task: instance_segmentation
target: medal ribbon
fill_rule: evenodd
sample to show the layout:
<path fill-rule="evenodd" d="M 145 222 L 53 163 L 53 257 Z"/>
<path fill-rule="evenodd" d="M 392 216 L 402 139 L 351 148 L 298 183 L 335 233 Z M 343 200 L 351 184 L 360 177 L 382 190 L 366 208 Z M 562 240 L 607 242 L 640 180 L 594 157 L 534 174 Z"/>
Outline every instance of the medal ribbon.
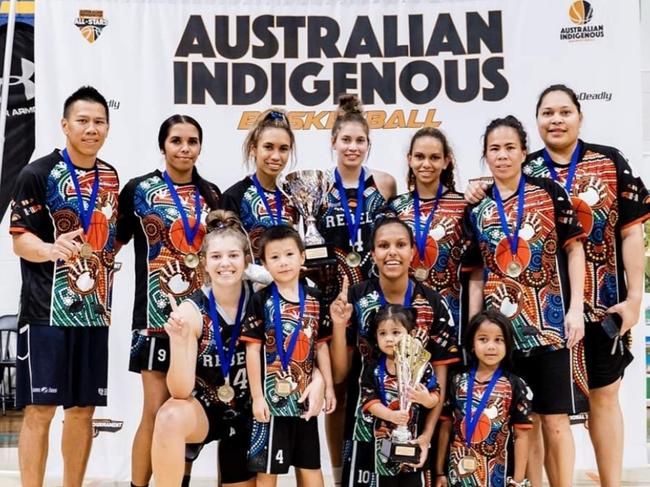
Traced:
<path fill-rule="evenodd" d="M 220 366 L 225 383 L 228 383 L 229 371 L 241 329 L 242 317 L 245 303 L 246 291 L 242 288 L 239 301 L 234 325 L 231 334 L 227 355 L 224 347 L 220 331 L 220 318 L 217 312 L 215 299 L 212 288 L 209 293 L 209 311 L 212 322 L 213 337 L 214 343 L 220 358 Z"/>
<path fill-rule="evenodd" d="M 488 400 L 498 380 L 503 375 L 500 366 L 494 373 L 483 394 L 473 416 L 472 413 L 473 391 L 476 373 L 476 368 L 472 368 L 470 372 L 467 389 L 466 407 L 465 416 L 466 431 L 465 433 L 467 446 L 471 448 L 471 439 L 475 430 L 481 415 L 485 408 Z"/>
<path fill-rule="evenodd" d="M 305 307 L 305 298 L 303 286 L 299 284 L 299 320 L 291 336 L 289 344 L 285 354 L 284 345 L 284 339 L 281 314 L 280 296 L 276 284 L 271 284 L 274 308 L 274 320 L 275 330 L 276 348 L 281 362 L 282 370 L 286 372 L 291 358 L 296 345 L 298 336 L 301 330 Z"/>
<path fill-rule="evenodd" d="M 165 170 L 163 176 L 178 212 L 180 213 L 183 225 L 186 240 L 190 247 L 192 247 L 196 234 L 197 234 L 201 224 L 201 206 L 199 190 L 196 186 L 194 187 L 195 203 L 195 223 L 193 227 L 190 227 L 189 219 L 186 211 L 180 200 L 180 198 L 173 182 Z"/>
<path fill-rule="evenodd" d="M 381 401 L 384 406 L 388 406 L 385 389 L 385 384 L 386 366 L 387 356 L 383 353 L 379 363 L 379 392 Z"/>
<path fill-rule="evenodd" d="M 365 173 L 363 167 L 362 168 L 359 176 L 356 199 L 356 205 L 354 218 L 353 222 L 346 190 L 343 185 L 342 179 L 337 168 L 334 172 L 336 186 L 340 196 L 341 204 L 344 211 L 344 215 L 349 236 L 351 247 L 354 247 L 361 223 L 361 216 L 364 205 Z"/>
<path fill-rule="evenodd" d="M 574 177 L 576 172 L 579 157 L 582 147 L 582 145 L 579 140 L 572 154 L 569 166 L 568 174 L 564 186 L 567 192 L 570 196 Z M 558 181 L 558 176 L 554 166 L 554 164 L 546 148 L 544 148 L 542 152 L 545 164 L 550 173 L 551 176 L 554 181 Z"/>
<path fill-rule="evenodd" d="M 84 235 L 88 234 L 90 223 L 95 206 L 98 193 L 100 180 L 98 167 L 96 163 L 94 169 L 94 179 L 88 205 L 86 208 L 84 205 L 84 201 L 76 171 L 67 151 L 67 149 L 63 149 L 62 155 L 72 179 L 76 194 L 79 208 L 79 216 L 82 227 L 84 231 Z"/>
<path fill-rule="evenodd" d="M 509 242 L 512 255 L 515 256 L 517 253 L 519 231 L 523 220 L 524 199 L 525 179 L 522 173 L 520 177 L 518 192 L 518 199 L 517 218 L 513 234 L 511 237 L 506 215 L 505 214 L 504 204 L 496 184 L 493 185 L 493 192 L 500 218 L 501 226 L 504 233 Z"/>
<path fill-rule="evenodd" d="M 409 280 L 408 285 L 403 304 L 403 306 L 408 307 L 411 303 L 413 290 L 414 288 L 412 281 Z M 387 302 L 381 286 L 378 286 L 378 292 L 379 296 L 380 306 L 386 306 Z"/>
<path fill-rule="evenodd" d="M 282 196 L 280 191 L 277 187 L 274 193 L 275 194 L 276 212 L 276 217 L 274 217 L 270 205 L 266 196 L 265 190 L 260 183 L 258 179 L 256 173 L 251 178 L 262 201 L 266 210 L 274 225 L 282 225 Z"/>
<path fill-rule="evenodd" d="M 425 256 L 426 242 L 430 227 L 434 216 L 437 210 L 443 190 L 443 185 L 439 184 L 433 208 L 425 222 L 423 228 L 421 224 L 420 199 L 417 190 L 414 191 L 414 225 L 416 245 L 418 251 L 418 255 L 421 263 L 424 263 Z"/>

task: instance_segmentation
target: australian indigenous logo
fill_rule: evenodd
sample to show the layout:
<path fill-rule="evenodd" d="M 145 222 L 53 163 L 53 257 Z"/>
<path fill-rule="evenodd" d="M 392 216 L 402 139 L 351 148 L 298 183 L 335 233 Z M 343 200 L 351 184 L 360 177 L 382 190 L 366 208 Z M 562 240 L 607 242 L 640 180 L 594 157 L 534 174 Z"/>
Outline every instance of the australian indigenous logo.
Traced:
<path fill-rule="evenodd" d="M 102 32 L 108 23 L 108 22 L 103 16 L 103 11 L 99 10 L 80 10 L 79 15 L 75 20 L 75 24 L 79 29 L 83 37 L 90 43 L 95 42 Z"/>
<path fill-rule="evenodd" d="M 574 25 L 572 26 L 563 27 L 560 32 L 560 40 L 572 41 L 587 41 L 604 37 L 604 27 L 602 24 L 598 25 L 591 23 L 594 15 L 594 9 L 589 1 L 580 0 L 572 2 L 567 13 L 570 20 Z"/>

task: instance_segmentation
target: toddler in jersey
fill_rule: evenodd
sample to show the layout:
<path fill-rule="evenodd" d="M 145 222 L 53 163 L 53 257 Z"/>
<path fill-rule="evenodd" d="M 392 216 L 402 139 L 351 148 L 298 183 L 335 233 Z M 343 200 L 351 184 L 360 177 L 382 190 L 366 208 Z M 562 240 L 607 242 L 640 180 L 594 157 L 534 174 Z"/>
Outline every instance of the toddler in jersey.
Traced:
<path fill-rule="evenodd" d="M 511 372 L 510 359 L 513 343 L 510 323 L 504 315 L 494 310 L 488 310 L 477 314 L 468 325 L 464 341 L 469 362 L 469 370 L 455 375 L 451 381 L 449 393 L 450 410 L 453 410 L 453 427 L 447 480 L 450 486 L 475 487 L 486 487 L 500 485 L 511 487 L 522 487 L 530 485 L 525 476 L 528 451 L 528 436 L 532 428 L 531 411 L 532 393 L 524 381 Z M 509 443 L 514 434 L 514 455 L 508 454 Z M 444 484 L 444 478 L 438 478 L 437 486 Z"/>
<path fill-rule="evenodd" d="M 249 468 L 258 473 L 257 485 L 275 485 L 278 474 L 286 474 L 292 465 L 297 469 L 297 476 L 308 486 L 323 486 L 323 480 L 320 468 L 319 438 L 316 418 L 302 419 L 304 405 L 299 401 L 311 379 L 316 361 L 325 383 L 325 409 L 328 414 L 335 408 L 335 401 L 327 340 L 329 339 L 329 325 L 324 321 L 327 314 L 321 308 L 319 291 L 301 284 L 299 276 L 305 257 L 303 244 L 298 233 L 288 225 L 269 227 L 260 237 L 259 245 L 262 262 L 273 278 L 273 282 L 253 295 L 241 339 L 246 342 L 246 363 L 253 405 L 254 419 L 248 458 Z"/>
<path fill-rule="evenodd" d="M 379 353 L 376 361 L 364 369 L 361 385 L 361 400 L 363 411 L 375 417 L 374 425 L 375 449 L 375 471 L 379 486 L 425 486 L 423 473 L 418 468 L 426 457 L 426 448 L 421 448 L 420 459 L 413 464 L 402 463 L 391 459 L 388 452 L 393 431 L 397 427 L 406 426 L 414 443 L 418 443 L 419 428 L 423 423 L 421 415 L 426 414 L 439 403 L 440 393 L 432 365 L 426 361 L 419 383 L 408 391 L 411 406 L 406 410 L 400 409 L 395 353 L 398 343 L 415 328 L 416 318 L 415 309 L 389 303 L 378 311 L 371 325 L 369 335 L 375 337 Z"/>

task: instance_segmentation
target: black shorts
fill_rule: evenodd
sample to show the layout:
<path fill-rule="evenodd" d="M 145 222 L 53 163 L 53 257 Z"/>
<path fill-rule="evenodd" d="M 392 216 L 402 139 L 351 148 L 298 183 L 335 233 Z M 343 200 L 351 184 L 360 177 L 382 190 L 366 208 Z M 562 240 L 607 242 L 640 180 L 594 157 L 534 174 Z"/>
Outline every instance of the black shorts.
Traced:
<path fill-rule="evenodd" d="M 377 487 L 426 487 L 424 474 L 421 470 L 416 472 L 407 472 L 394 476 L 385 476 L 381 475 L 377 476 Z"/>
<path fill-rule="evenodd" d="M 515 368 L 514 373 L 524 380 L 533 392 L 532 408 L 535 413 L 542 414 L 575 414 L 588 411 L 588 398 L 578 385 L 573 376 L 573 369 L 572 352 L 566 348 L 538 353 L 529 356 L 515 355 L 514 362 Z"/>
<path fill-rule="evenodd" d="M 32 325 L 26 324 L 19 328 L 17 344 L 17 354 L 16 407 L 21 408 L 27 405 L 61 405 L 65 408 L 95 406 L 107 406 L 108 327 L 59 327 Z"/>
<path fill-rule="evenodd" d="M 129 364 L 129 371 L 139 373 L 142 371 L 157 371 L 167 373 L 169 366 L 169 339 L 166 333 L 153 334 L 152 336 L 142 334 L 139 330 L 133 330 Z"/>
<path fill-rule="evenodd" d="M 306 421 L 299 417 L 279 417 L 271 416 L 270 422 L 264 423 L 253 420 L 248 459 L 248 467 L 251 471 L 272 474 L 286 474 L 291 466 L 306 469 L 320 469 L 320 453 L 317 418 L 313 417 Z"/>
<path fill-rule="evenodd" d="M 345 440 L 344 444 L 343 455 L 342 487 L 358 487 L 376 484 L 375 477 L 375 441 L 367 442 L 352 440 Z"/>
<path fill-rule="evenodd" d="M 589 389 L 604 387 L 611 384 L 623 377 L 625 369 L 633 360 L 633 356 L 627 345 L 629 336 L 619 338 L 623 343 L 616 344 L 614 339 L 609 338 L 603 329 L 600 322 L 585 322 L 585 335 L 584 340 Z"/>

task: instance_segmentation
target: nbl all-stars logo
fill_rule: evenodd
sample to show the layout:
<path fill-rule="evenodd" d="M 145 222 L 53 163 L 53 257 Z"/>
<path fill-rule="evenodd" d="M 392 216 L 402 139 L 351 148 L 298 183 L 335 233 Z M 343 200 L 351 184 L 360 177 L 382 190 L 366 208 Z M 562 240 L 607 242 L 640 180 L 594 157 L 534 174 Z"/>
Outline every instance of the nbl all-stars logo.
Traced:
<path fill-rule="evenodd" d="M 80 10 L 77 18 L 74 23 L 79 29 L 83 37 L 90 43 L 95 42 L 102 32 L 108 23 L 108 22 L 103 16 L 103 11 L 99 10 Z"/>
<path fill-rule="evenodd" d="M 568 10 L 568 18 L 575 25 L 571 26 L 563 27 L 560 32 L 560 40 L 565 40 L 570 42 L 581 41 L 589 41 L 604 37 L 604 26 L 591 24 L 595 10 L 590 2 L 583 0 L 572 1 Z"/>

